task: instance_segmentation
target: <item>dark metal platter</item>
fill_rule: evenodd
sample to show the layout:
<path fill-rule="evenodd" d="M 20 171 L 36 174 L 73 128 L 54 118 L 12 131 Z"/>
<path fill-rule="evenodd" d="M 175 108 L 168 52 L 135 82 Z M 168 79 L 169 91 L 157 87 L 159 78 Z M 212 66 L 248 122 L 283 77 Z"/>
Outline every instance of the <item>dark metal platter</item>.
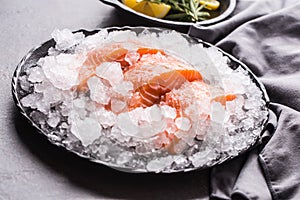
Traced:
<path fill-rule="evenodd" d="M 159 25 L 172 28 L 179 27 L 188 27 L 192 25 L 198 26 L 205 25 L 209 25 L 214 24 L 223 20 L 230 16 L 233 12 L 236 6 L 236 0 L 222 0 L 220 6 L 221 7 L 214 11 L 210 11 L 211 15 L 211 18 L 207 20 L 196 22 L 197 23 L 191 22 L 184 22 L 168 20 L 164 19 L 160 19 L 148 16 L 144 14 L 137 12 L 123 4 L 120 0 L 100 0 L 101 2 L 105 4 L 110 5 L 127 14 L 135 16 L 141 19 L 144 19 L 150 22 L 153 22 Z"/>
<path fill-rule="evenodd" d="M 57 146 L 61 146 L 66 149 L 80 156 L 88 159 L 94 162 L 100 163 L 116 169 L 122 171 L 134 173 L 147 172 L 147 170 L 132 168 L 125 167 L 121 167 L 115 164 L 108 163 L 101 160 L 97 159 L 85 151 L 83 146 L 79 144 L 71 147 L 69 143 L 59 140 L 50 133 L 42 129 L 30 116 L 31 108 L 27 108 L 23 107 L 20 101 L 26 94 L 22 89 L 20 85 L 19 77 L 25 74 L 25 71 L 29 68 L 34 67 L 39 59 L 48 55 L 48 49 L 55 46 L 55 41 L 52 39 L 31 50 L 21 61 L 18 65 L 13 75 L 12 82 L 12 92 L 14 100 L 16 104 L 22 115 L 24 115 L 33 126 L 41 133 L 47 136 L 48 140 Z M 247 71 L 248 74 L 252 80 L 256 85 L 262 93 L 262 98 L 268 108 L 269 100 L 266 90 L 263 85 L 250 70 L 245 64 L 241 62 L 237 59 L 229 54 L 218 48 L 221 53 L 229 59 L 228 66 L 233 69 L 240 67 Z M 200 167 L 194 168 L 179 169 L 175 170 L 161 171 L 167 173 L 179 172 L 183 172 L 200 169 L 204 169 L 210 167 L 220 164 L 244 153 L 255 146 L 258 142 L 261 136 L 257 136 L 254 141 L 246 147 L 239 151 L 237 155 L 232 156 L 222 157 L 204 165 Z M 146 30 L 152 32 L 159 33 L 167 29 L 156 28 L 136 27 L 109 27 L 111 28 L 106 28 L 108 32 L 119 30 L 130 30 L 135 32 L 138 34 Z M 209 43 L 203 41 L 196 38 L 189 37 L 188 35 L 182 34 L 191 44 L 195 44 L 200 43 L 204 45 L 204 47 L 213 47 L 213 45 Z M 98 29 L 96 30 L 79 30 L 75 32 L 82 32 L 86 36 L 94 34 L 102 29 Z M 263 131 L 267 123 L 268 118 L 265 118 L 262 124 L 263 128 L 262 131 Z"/>

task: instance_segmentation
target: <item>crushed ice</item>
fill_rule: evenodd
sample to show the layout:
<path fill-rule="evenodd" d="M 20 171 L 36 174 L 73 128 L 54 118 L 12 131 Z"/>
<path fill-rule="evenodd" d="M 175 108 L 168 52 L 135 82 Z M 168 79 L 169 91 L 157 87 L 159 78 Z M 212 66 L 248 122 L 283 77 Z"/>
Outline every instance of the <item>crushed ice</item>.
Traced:
<path fill-rule="evenodd" d="M 19 85 L 24 94 L 20 101 L 31 119 L 49 135 L 49 139 L 65 146 L 66 148 L 94 159 L 100 162 L 117 167 L 157 172 L 172 172 L 208 166 L 221 161 L 246 149 L 256 140 L 262 130 L 262 126 L 268 115 L 266 103 L 262 98 L 262 93 L 242 67 L 235 69 L 228 67 L 229 59 L 214 47 L 204 48 L 202 44 L 191 44 L 180 34 L 174 31 L 165 31 L 156 33 L 146 30 L 138 34 L 129 30 L 109 32 L 105 29 L 86 37 L 81 32 L 73 33 L 68 29 L 54 31 L 52 36 L 56 43 L 55 47 L 50 48 L 47 56 L 40 59 L 36 65 L 27 69 L 23 75 L 19 77 Z M 87 91 L 76 90 L 83 66 L 88 52 L 107 44 L 120 44 L 129 50 L 124 59 L 130 66 L 136 64 L 140 60 L 149 65 L 148 59 L 161 60 L 153 69 L 160 69 L 164 65 L 168 65 L 168 60 L 161 53 L 141 56 L 134 50 L 138 47 L 145 47 L 163 49 L 188 61 L 196 69 L 200 71 L 207 86 L 198 83 L 184 84 L 179 88 L 175 89 L 173 93 L 185 109 L 177 110 L 169 104 L 164 103 L 147 107 L 128 108 L 128 102 L 134 95 L 136 85 L 129 80 L 124 78 L 123 69 L 120 63 L 106 61 L 95 67 L 90 76 L 86 80 Z M 211 99 L 225 94 L 236 94 L 236 98 L 232 101 L 227 101 L 224 105 Z"/>

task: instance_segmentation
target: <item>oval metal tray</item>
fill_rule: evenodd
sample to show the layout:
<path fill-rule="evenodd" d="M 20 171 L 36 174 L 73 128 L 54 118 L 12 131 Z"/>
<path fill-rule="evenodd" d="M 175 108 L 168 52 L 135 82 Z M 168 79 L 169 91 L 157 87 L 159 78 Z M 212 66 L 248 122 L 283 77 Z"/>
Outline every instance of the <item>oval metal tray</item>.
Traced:
<path fill-rule="evenodd" d="M 222 0 L 221 4 L 219 9 L 215 11 L 211 11 L 213 16 L 212 18 L 207 20 L 196 22 L 197 23 L 191 22 L 185 22 L 162 19 L 155 18 L 141 13 L 137 12 L 123 4 L 120 0 L 100 0 L 102 3 L 113 6 L 119 10 L 131 15 L 141 18 L 154 23 L 168 27 L 187 27 L 193 25 L 197 26 L 214 24 L 223 20 L 230 16 L 233 12 L 236 6 L 236 0 Z"/>
<path fill-rule="evenodd" d="M 18 65 L 13 75 L 12 82 L 12 92 L 15 103 L 19 110 L 38 131 L 47 137 L 49 141 L 58 146 L 64 147 L 65 149 L 74 153 L 81 157 L 87 158 L 91 161 L 103 164 L 118 170 L 132 173 L 149 172 L 146 170 L 133 168 L 123 167 L 96 159 L 90 155 L 86 154 L 79 145 L 78 148 L 71 148 L 65 143 L 56 139 L 52 134 L 47 132 L 40 127 L 29 115 L 32 109 L 26 108 L 23 107 L 20 101 L 23 96 L 25 95 L 20 86 L 19 81 L 19 77 L 23 75 L 28 68 L 35 66 L 36 62 L 41 58 L 47 56 L 49 48 L 55 46 L 55 41 L 52 39 L 37 47 L 32 49 L 21 61 Z M 246 65 L 234 57 L 220 49 L 216 47 L 225 57 L 226 55 L 229 59 L 229 67 L 233 69 L 240 67 L 247 71 L 250 77 L 262 93 L 262 97 L 265 102 L 268 108 L 269 100 L 265 87 L 262 84 L 250 70 Z M 165 171 L 161 171 L 168 173 L 179 172 L 183 172 L 190 171 L 198 169 L 203 169 L 217 165 L 222 163 L 235 157 L 240 155 L 247 151 L 258 143 L 260 136 L 257 136 L 253 143 L 250 144 L 245 148 L 239 151 L 237 155 L 224 157 L 215 160 L 201 167 L 195 168 L 190 168 Z M 146 30 L 157 33 L 167 30 L 167 29 L 156 28 L 138 27 L 109 27 L 111 28 L 106 28 L 109 32 L 117 30 L 130 30 L 135 32 L 140 33 Z M 190 43 L 200 43 L 204 45 L 204 47 L 212 47 L 213 45 L 209 43 L 203 41 L 196 38 L 189 37 L 188 35 L 182 34 Z M 79 30 L 75 32 L 82 32 L 85 36 L 91 35 L 97 33 L 100 29 L 94 30 Z M 268 119 L 264 119 L 262 126 L 265 128 Z"/>

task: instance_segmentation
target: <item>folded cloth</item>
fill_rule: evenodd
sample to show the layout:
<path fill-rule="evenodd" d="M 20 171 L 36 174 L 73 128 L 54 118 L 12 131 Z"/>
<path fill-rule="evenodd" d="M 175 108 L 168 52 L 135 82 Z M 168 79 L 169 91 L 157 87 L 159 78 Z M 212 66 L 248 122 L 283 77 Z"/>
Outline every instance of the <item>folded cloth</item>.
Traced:
<path fill-rule="evenodd" d="M 296 0 L 258 0 L 250 6 L 226 21 L 208 27 L 192 26 L 189 31 L 189 35 L 194 36 L 215 44 L 236 57 L 248 66 L 265 86 L 271 101 L 270 108 L 270 116 L 266 130 L 263 134 L 260 145 L 248 153 L 214 168 L 211 171 L 211 199 L 300 199 L 300 2 Z"/>

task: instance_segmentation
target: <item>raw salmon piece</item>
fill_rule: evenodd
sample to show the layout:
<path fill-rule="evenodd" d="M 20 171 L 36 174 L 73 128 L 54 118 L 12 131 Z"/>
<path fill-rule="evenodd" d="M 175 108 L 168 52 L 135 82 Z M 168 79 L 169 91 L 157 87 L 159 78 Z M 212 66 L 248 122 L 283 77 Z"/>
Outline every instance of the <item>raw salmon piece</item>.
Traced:
<path fill-rule="evenodd" d="M 137 51 L 138 54 L 139 52 L 140 56 L 147 54 L 154 54 L 161 53 L 162 55 L 166 55 L 164 51 L 159 49 L 144 48 L 139 48 Z"/>
<path fill-rule="evenodd" d="M 162 95 L 167 94 L 165 93 L 169 92 L 174 89 L 178 89 L 184 82 L 188 81 L 192 82 L 197 80 L 198 81 L 202 80 L 202 76 L 201 75 L 198 71 L 194 70 L 174 70 L 172 71 L 166 72 L 154 77 L 148 81 L 148 83 L 142 86 L 136 90 L 140 94 L 140 98 L 138 102 L 137 101 L 135 105 L 133 105 L 134 108 L 139 107 L 148 107 L 160 102 Z"/>
<path fill-rule="evenodd" d="M 79 73 L 79 84 L 77 87 L 77 91 L 83 91 L 87 90 L 87 81 L 90 77 L 95 76 L 95 71 L 97 66 L 101 65 L 101 63 L 106 62 L 111 62 L 115 61 L 120 63 L 123 69 L 124 69 L 128 68 L 129 64 L 125 61 L 125 57 L 128 51 L 127 49 L 117 46 L 113 46 L 105 48 L 94 50 L 88 53 L 87 58 L 84 63 L 84 64 Z"/>
<path fill-rule="evenodd" d="M 232 94 L 228 94 L 228 95 L 219 96 L 212 99 L 215 101 L 220 103 L 225 106 L 227 101 L 234 101 L 232 100 L 236 99 L 236 95 Z"/>
<path fill-rule="evenodd" d="M 178 98 L 171 92 L 169 92 L 164 95 L 162 99 L 161 104 L 163 104 L 167 105 L 176 109 L 177 118 L 178 116 L 179 118 L 182 114 L 182 105 Z"/>
<path fill-rule="evenodd" d="M 105 62 L 110 62 L 115 61 L 120 62 L 122 66 L 124 65 L 128 65 L 128 63 L 124 60 L 126 53 L 127 55 L 128 50 L 124 48 L 120 47 L 116 48 L 111 50 L 110 48 L 108 49 L 104 49 L 106 48 L 94 50 L 88 53 L 87 57 L 88 57 L 85 62 L 84 65 L 97 67 L 98 66 L 102 63 Z"/>

